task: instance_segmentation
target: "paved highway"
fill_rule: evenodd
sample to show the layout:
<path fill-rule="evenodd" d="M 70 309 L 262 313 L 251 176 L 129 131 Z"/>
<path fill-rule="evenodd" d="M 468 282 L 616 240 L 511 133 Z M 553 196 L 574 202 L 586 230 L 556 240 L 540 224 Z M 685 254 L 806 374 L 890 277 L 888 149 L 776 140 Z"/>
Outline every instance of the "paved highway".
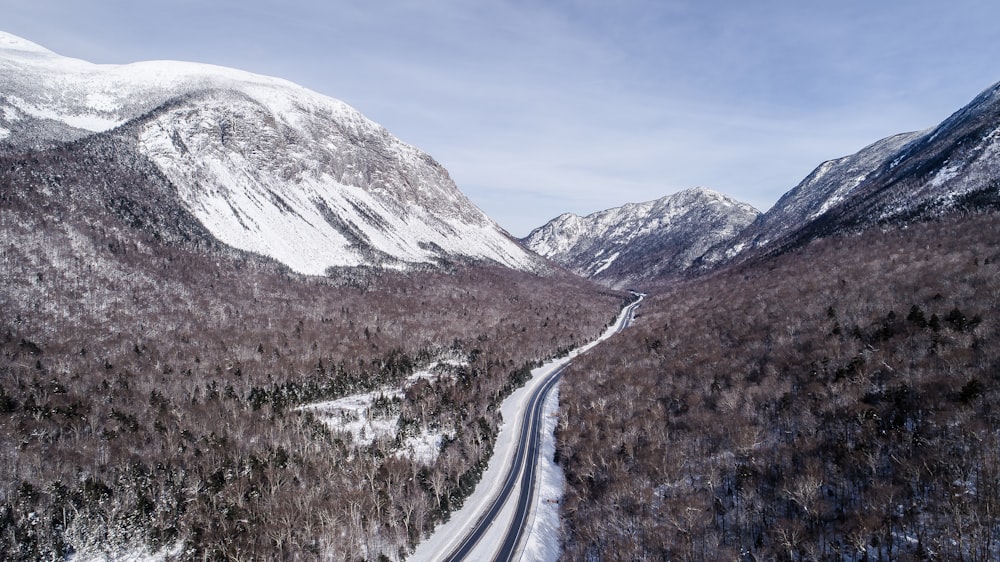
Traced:
<path fill-rule="evenodd" d="M 443 559 L 447 562 L 467 560 L 492 525 L 498 522 L 498 517 L 508 503 L 514 500 L 514 493 L 517 489 L 516 508 L 502 540 L 497 546 L 494 561 L 509 561 L 514 560 L 527 528 L 535 495 L 535 481 L 541 448 L 543 411 L 547 395 L 556 385 L 569 361 L 551 373 L 531 394 L 524 411 L 516 450 L 511 464 L 498 494 L 493 500 L 484 514 L 469 530 L 466 537 Z M 627 307 L 620 316 L 612 333 L 620 332 L 632 321 L 635 311 L 642 299 L 642 295 L 638 300 Z"/>

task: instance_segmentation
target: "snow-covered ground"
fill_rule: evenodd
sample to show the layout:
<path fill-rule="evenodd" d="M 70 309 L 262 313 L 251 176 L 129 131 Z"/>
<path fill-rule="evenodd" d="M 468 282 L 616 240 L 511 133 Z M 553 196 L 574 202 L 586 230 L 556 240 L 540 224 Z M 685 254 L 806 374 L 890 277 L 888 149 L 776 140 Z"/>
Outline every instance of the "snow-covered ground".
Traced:
<path fill-rule="evenodd" d="M 591 349 L 616 333 L 631 321 L 633 307 L 624 309 L 615 322 L 596 340 L 572 351 L 568 356 L 552 360 L 533 370 L 531 379 L 503 402 L 501 409 L 504 421 L 496 441 L 494 453 L 478 486 L 459 511 L 452 513 L 450 520 L 436 528 L 433 534 L 418 545 L 410 560 L 417 561 L 432 561 L 444 559 L 468 533 L 469 528 L 477 522 L 499 492 L 515 452 L 523 414 L 534 390 L 547 380 L 549 376 L 571 362 L 573 358 Z M 521 558 L 525 560 L 554 561 L 560 555 L 559 514 L 558 503 L 552 503 L 547 500 L 562 500 L 563 477 L 561 468 L 553 462 L 555 417 L 558 407 L 558 394 L 551 392 L 545 405 L 545 440 L 543 444 L 543 461 L 540 468 L 542 476 L 533 509 L 535 514 L 530 534 L 524 545 Z M 515 511 L 516 500 L 506 505 L 469 558 L 473 560 L 491 560 L 497 545 L 501 542 Z"/>
<path fill-rule="evenodd" d="M 185 554 L 183 540 L 171 546 L 152 553 L 147 546 L 133 545 L 124 539 L 121 544 L 111 544 L 107 542 L 93 543 L 88 543 L 78 546 L 78 550 L 67 558 L 67 562 L 165 562 L 169 560 L 177 560 Z"/>
<path fill-rule="evenodd" d="M 547 396 L 543 410 L 544 420 L 541 458 L 539 463 L 538 496 L 528 537 L 519 559 L 542 562 L 556 562 L 561 552 L 560 539 L 560 516 L 559 509 L 562 502 L 565 480 L 562 468 L 554 462 L 555 448 L 555 428 L 558 420 L 559 396 L 559 385 Z"/>
<path fill-rule="evenodd" d="M 442 375 L 441 366 L 458 366 L 462 364 L 453 360 L 441 360 L 407 378 L 401 388 L 382 389 L 375 391 L 351 395 L 334 400 L 302 405 L 295 410 L 311 412 L 333 431 L 350 433 L 356 445 L 368 445 L 379 439 L 395 439 L 398 430 L 399 414 L 398 406 L 407 388 L 421 379 L 436 379 Z M 449 435 L 441 431 L 424 430 L 417 435 L 406 438 L 396 452 L 426 463 L 432 463 L 440 450 L 442 440 Z"/>

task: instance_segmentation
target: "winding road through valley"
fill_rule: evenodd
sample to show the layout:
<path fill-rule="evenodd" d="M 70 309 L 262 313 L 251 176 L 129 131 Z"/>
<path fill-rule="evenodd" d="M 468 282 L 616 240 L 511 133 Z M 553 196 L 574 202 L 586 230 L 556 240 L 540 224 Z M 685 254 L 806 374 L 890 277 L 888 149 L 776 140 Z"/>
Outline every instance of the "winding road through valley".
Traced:
<path fill-rule="evenodd" d="M 554 360 L 532 372 L 533 377 L 526 386 L 526 394 L 510 397 L 519 407 L 510 418 L 518 420 L 513 427 L 513 435 L 507 441 L 507 450 L 503 451 L 503 434 L 498 440 L 498 447 L 491 465 L 498 460 L 504 464 L 501 471 L 487 471 L 479 487 L 490 487 L 487 494 L 480 493 L 480 502 L 473 501 L 453 516 L 453 520 L 440 528 L 414 554 L 413 559 L 452 562 L 467 560 L 483 560 L 506 561 L 516 560 L 529 530 L 533 511 L 538 501 L 536 480 L 540 461 L 544 405 L 547 396 L 557 384 L 564 370 L 575 357 L 622 330 L 630 324 L 644 295 L 638 295 L 638 299 L 624 309 L 611 327 L 597 340 L 572 352 L 566 357 Z"/>

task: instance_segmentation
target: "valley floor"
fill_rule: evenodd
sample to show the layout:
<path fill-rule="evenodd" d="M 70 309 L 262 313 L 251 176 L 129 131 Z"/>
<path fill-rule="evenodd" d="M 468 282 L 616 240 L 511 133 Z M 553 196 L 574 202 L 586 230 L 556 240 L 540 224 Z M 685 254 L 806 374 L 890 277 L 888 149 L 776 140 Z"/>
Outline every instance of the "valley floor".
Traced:
<path fill-rule="evenodd" d="M 632 318 L 636 303 L 622 311 L 615 323 L 598 339 L 572 351 L 564 357 L 554 359 L 533 370 L 531 379 L 504 401 L 501 410 L 504 422 L 496 439 L 495 451 L 479 484 L 460 510 L 452 513 L 449 521 L 439 526 L 430 537 L 419 544 L 410 560 L 419 561 L 439 561 L 449 554 L 482 516 L 496 496 L 513 459 L 523 415 L 531 396 L 549 377 L 569 364 L 572 360 L 597 346 L 626 327 Z M 562 471 L 554 461 L 555 442 L 554 434 L 558 409 L 558 387 L 546 397 L 544 436 L 540 463 L 541 483 L 533 501 L 534 516 L 529 537 L 523 547 L 527 558 L 533 560 L 557 560 L 560 554 L 559 517 L 558 509 L 562 496 Z M 500 543 L 514 514 L 516 495 L 513 496 L 470 556 L 470 560 L 491 559 Z"/>

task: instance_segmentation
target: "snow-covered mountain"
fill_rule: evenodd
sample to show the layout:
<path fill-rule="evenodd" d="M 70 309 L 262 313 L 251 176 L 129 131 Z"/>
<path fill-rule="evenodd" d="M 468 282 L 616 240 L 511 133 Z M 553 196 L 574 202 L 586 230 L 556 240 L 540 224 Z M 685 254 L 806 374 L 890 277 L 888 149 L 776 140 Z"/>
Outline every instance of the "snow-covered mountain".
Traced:
<path fill-rule="evenodd" d="M 732 239 L 757 218 L 759 212 L 751 206 L 704 188 L 694 188 L 650 202 L 630 204 L 581 217 L 573 214 L 564 214 L 531 232 L 523 241 L 529 248 L 578 274 L 612 286 L 625 286 L 647 280 L 680 276 L 711 247 Z"/>
<path fill-rule="evenodd" d="M 895 135 L 879 141 L 850 156 L 824 162 L 734 240 L 715 246 L 700 262 L 706 266 L 787 250 L 815 238 L 885 223 L 903 222 L 930 217 L 957 209 L 969 209 L 1000 204 L 1000 87 L 999 83 L 984 91 L 969 104 L 935 127 L 924 131 Z"/>
<path fill-rule="evenodd" d="M 542 263 L 462 195 L 444 168 L 428 155 L 401 141 L 342 102 L 279 79 L 203 64 L 161 61 L 105 66 L 63 57 L 16 36 L 0 32 L 0 154 L 42 148 L 80 139 L 93 143 L 124 141 L 162 173 L 182 204 L 215 238 L 235 248 L 271 257 L 304 274 L 322 274 L 330 268 L 370 265 L 396 268 L 455 261 L 487 261 L 522 270 L 540 270 Z"/>
<path fill-rule="evenodd" d="M 925 131 L 897 134 L 874 143 L 852 155 L 824 162 L 764 214 L 707 190 L 694 190 L 649 203 L 633 204 L 583 217 L 566 213 L 531 233 L 524 241 L 530 248 L 577 273 L 618 287 L 644 280 L 666 280 L 688 270 L 704 270 L 788 250 L 822 237 L 859 230 L 877 225 L 925 219 L 956 210 L 1000 207 L 1000 83 L 990 87 L 939 125 Z"/>

